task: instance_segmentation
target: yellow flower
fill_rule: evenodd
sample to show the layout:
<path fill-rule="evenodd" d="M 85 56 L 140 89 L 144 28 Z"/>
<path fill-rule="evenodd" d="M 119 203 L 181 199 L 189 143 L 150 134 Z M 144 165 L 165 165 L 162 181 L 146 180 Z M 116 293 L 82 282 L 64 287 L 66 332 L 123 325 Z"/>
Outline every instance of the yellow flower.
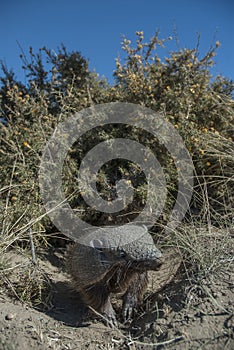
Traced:
<path fill-rule="evenodd" d="M 174 127 L 177 128 L 178 128 L 178 124 L 174 124 Z"/>
<path fill-rule="evenodd" d="M 211 164 L 209 161 L 205 164 L 208 166 L 212 165 Z"/>
<path fill-rule="evenodd" d="M 202 148 L 200 151 L 201 156 L 202 154 L 203 156 L 205 152 Z"/>
<path fill-rule="evenodd" d="M 125 183 L 131 185 L 132 184 L 131 180 L 127 179 L 129 180 L 125 180 Z"/>
<path fill-rule="evenodd" d="M 23 144 L 24 146 L 30 148 L 30 146 L 27 141 L 24 141 Z"/>
<path fill-rule="evenodd" d="M 136 31 L 136 33 L 135 31 L 136 35 L 141 36 L 143 36 L 144 32 L 142 31 Z"/>
<path fill-rule="evenodd" d="M 204 132 L 208 132 L 208 129 L 206 128 L 203 129 Z"/>

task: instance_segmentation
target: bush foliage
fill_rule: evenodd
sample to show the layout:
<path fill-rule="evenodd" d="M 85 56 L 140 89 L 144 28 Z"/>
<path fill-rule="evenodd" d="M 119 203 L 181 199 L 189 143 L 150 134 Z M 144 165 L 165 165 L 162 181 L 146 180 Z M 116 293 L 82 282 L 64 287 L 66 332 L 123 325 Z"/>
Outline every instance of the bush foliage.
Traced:
<path fill-rule="evenodd" d="M 185 49 L 173 52 L 166 58 L 159 57 L 158 49 L 164 47 L 171 38 L 162 40 L 157 33 L 149 42 L 145 42 L 143 32 L 136 32 L 136 41 L 133 45 L 126 37 L 122 41 L 123 59 L 116 58 L 116 68 L 114 74 L 115 82 L 112 86 L 89 70 L 87 60 L 78 52 L 68 53 L 65 47 L 61 46 L 56 54 L 44 47 L 36 54 L 30 47 L 29 56 L 21 55 L 27 80 L 26 84 L 17 81 L 13 72 L 2 63 L 0 98 L 2 122 L 0 126 L 1 130 L 1 208 L 2 235 L 7 235 L 9 246 L 20 233 L 20 241 L 28 241 L 27 230 L 31 226 L 39 241 L 47 241 L 45 233 L 53 232 L 54 228 L 45 214 L 38 186 L 38 172 L 43 148 L 58 124 L 73 113 L 91 105 L 117 101 L 130 102 L 146 106 L 163 115 L 180 133 L 193 160 L 196 174 L 195 190 L 191 206 L 192 211 L 206 213 L 208 204 L 214 222 L 224 225 L 230 224 L 233 215 L 234 193 L 233 151 L 234 123 L 233 83 L 229 79 L 219 76 L 213 77 L 211 72 L 219 41 L 201 58 L 199 52 L 199 45 L 193 49 Z M 177 185 L 176 168 L 169 154 L 152 136 L 125 125 L 118 129 L 110 125 L 87 134 L 74 144 L 67 157 L 64 166 L 64 190 L 73 208 L 77 210 L 80 216 L 94 225 L 126 221 L 143 209 L 147 184 L 141 170 L 135 164 L 122 160 L 112 161 L 100 170 L 98 188 L 105 199 L 110 200 L 116 197 L 114 187 L 117 180 L 123 178 L 130 181 L 135 190 L 134 202 L 120 216 L 112 217 L 94 211 L 86 205 L 74 180 L 81 160 L 87 151 L 101 141 L 121 136 L 130 138 L 150 147 L 155 154 L 165 172 L 168 190 L 168 197 L 165 212 L 160 219 L 162 224 L 166 221 L 176 197 Z"/>

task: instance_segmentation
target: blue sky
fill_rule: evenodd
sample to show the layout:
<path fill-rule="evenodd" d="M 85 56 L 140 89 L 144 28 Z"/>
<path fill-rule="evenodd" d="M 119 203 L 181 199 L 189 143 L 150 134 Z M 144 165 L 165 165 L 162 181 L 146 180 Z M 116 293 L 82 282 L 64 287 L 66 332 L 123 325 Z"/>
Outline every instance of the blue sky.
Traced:
<path fill-rule="evenodd" d="M 213 74 L 221 74 L 234 80 L 234 0 L 144 0 L 122 0 L 108 1 L 88 0 L 84 1 L 74 0 L 7 0 L 0 0 L 0 30 L 1 34 L 0 47 L 0 59 L 4 61 L 8 67 L 14 70 L 18 79 L 25 82 L 24 72 L 21 68 L 20 51 L 17 40 L 26 54 L 30 45 L 37 51 L 41 47 L 45 46 L 56 51 L 60 44 L 64 43 L 68 50 L 80 51 L 83 56 L 89 60 L 91 69 L 95 69 L 97 73 L 108 78 L 111 83 L 113 82 L 112 74 L 115 67 L 115 57 L 121 55 L 121 41 L 123 35 L 134 41 L 136 31 L 144 31 L 146 39 L 151 38 L 158 28 L 163 38 L 172 35 L 176 27 L 180 48 L 188 47 L 193 48 L 197 43 L 197 32 L 201 37 L 201 43 L 200 48 L 201 54 L 206 52 L 212 43 L 219 39 L 221 43 L 216 59 L 216 64 Z M 173 42 L 160 54 L 162 58 L 167 55 L 170 50 L 177 49 Z"/>

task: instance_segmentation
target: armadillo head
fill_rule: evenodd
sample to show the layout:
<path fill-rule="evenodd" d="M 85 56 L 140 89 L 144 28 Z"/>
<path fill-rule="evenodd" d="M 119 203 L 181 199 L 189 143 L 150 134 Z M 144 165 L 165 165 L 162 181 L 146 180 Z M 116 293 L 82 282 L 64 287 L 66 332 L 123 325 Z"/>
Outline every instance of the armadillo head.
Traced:
<path fill-rule="evenodd" d="M 123 246 L 119 247 L 121 253 L 121 250 L 125 254 L 125 258 L 130 264 L 131 268 L 135 269 L 139 271 L 150 270 L 158 270 L 163 262 L 163 256 L 160 250 L 156 246 L 151 236 L 147 230 L 141 237 L 130 243 Z"/>
<path fill-rule="evenodd" d="M 129 268 L 133 269 L 137 271 L 154 270 L 158 270 L 163 262 L 163 258 L 162 254 L 158 248 L 156 247 L 152 237 L 145 226 L 127 225 L 121 227 L 115 228 L 109 228 L 108 233 L 108 237 L 96 239 L 96 244 L 99 245 L 97 248 L 102 250 L 104 255 L 106 260 L 113 263 L 127 264 Z"/>

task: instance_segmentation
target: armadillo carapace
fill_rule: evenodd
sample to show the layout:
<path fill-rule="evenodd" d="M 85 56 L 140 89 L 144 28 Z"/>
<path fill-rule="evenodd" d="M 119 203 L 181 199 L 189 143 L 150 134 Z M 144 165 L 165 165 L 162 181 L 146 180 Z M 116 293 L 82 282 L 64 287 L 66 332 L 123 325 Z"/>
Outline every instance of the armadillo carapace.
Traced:
<path fill-rule="evenodd" d="M 145 226 L 138 226 L 133 224 L 116 227 L 109 227 L 104 229 L 98 229 L 92 232 L 87 239 L 88 244 L 83 244 L 77 243 L 68 247 L 67 258 L 67 264 L 68 270 L 73 280 L 75 289 L 80 292 L 85 303 L 100 313 L 112 324 L 116 324 L 116 316 L 110 300 L 110 293 L 123 293 L 123 302 L 122 311 L 124 321 L 128 320 L 132 315 L 133 310 L 142 299 L 148 281 L 147 276 L 147 270 L 158 270 L 162 263 L 163 258 L 161 253 L 156 247 L 150 234 Z"/>

